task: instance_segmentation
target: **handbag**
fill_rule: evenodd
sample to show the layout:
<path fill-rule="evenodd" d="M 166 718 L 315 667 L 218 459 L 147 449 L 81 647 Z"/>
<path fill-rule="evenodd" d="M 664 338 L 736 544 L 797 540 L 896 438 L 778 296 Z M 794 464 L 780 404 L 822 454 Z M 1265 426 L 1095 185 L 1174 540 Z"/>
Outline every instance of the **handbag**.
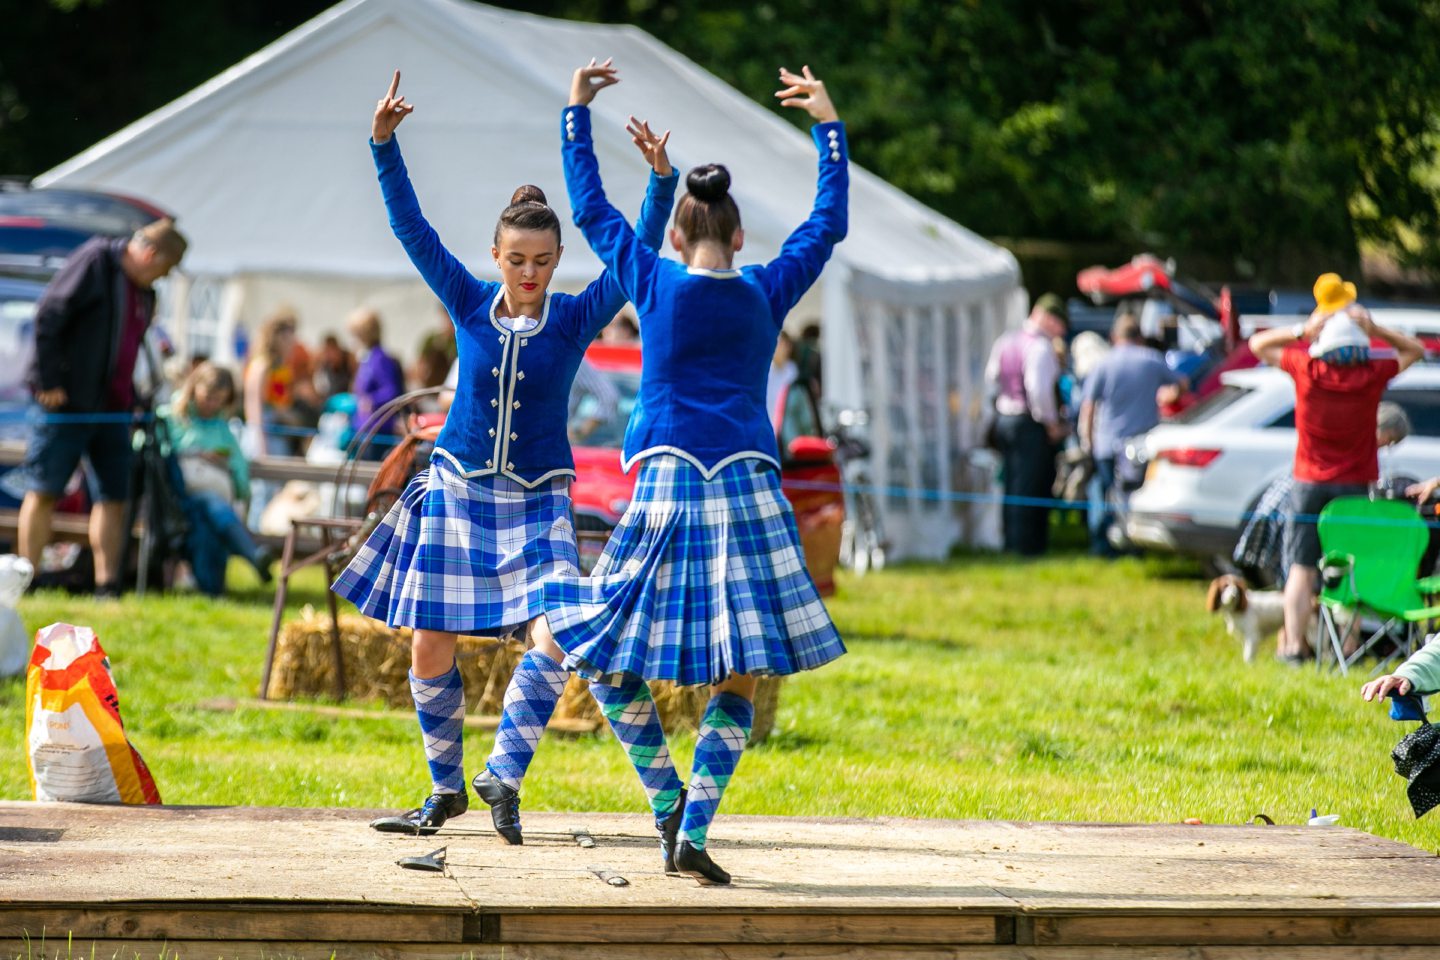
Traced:
<path fill-rule="evenodd" d="M 235 496 L 234 482 L 229 470 L 201 456 L 195 455 L 180 456 L 180 468 L 187 492 L 196 493 L 208 493 L 221 497 L 226 503 L 233 503 Z"/>

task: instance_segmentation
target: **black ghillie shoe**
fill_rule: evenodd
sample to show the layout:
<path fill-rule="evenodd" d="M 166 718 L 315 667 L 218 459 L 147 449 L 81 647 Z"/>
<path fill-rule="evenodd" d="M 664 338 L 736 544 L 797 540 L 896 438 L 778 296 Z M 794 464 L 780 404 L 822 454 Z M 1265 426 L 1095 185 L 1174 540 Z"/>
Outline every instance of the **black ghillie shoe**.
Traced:
<path fill-rule="evenodd" d="M 680 874 L 694 878 L 700 885 L 728 885 L 731 881 L 731 876 L 711 860 L 706 850 L 692 846 L 688 840 L 680 839 L 675 849 L 674 864 Z"/>
<path fill-rule="evenodd" d="M 675 851 L 678 833 L 683 816 L 686 794 L 686 790 L 682 788 L 673 810 L 664 817 L 656 817 L 656 827 L 659 834 L 665 874 L 679 876 L 680 872 L 675 866 Z"/>
<path fill-rule="evenodd" d="M 457 793 L 436 793 L 429 796 L 421 807 L 407 811 L 399 816 L 381 818 L 371 822 L 370 826 L 380 832 L 394 832 L 415 835 L 430 835 L 436 833 L 447 820 L 464 814 L 468 809 L 468 795 L 463 792 Z"/>
<path fill-rule="evenodd" d="M 523 845 L 520 824 L 520 798 L 518 792 L 493 776 L 486 767 L 472 779 L 472 786 L 478 796 L 491 807 L 492 819 L 496 832 L 510 845 Z"/>

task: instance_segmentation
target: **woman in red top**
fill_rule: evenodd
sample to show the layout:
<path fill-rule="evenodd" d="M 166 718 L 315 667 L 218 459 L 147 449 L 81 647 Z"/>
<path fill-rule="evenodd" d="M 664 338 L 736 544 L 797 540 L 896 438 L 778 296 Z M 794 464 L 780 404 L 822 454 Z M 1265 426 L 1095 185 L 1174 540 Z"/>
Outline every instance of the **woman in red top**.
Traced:
<path fill-rule="evenodd" d="M 1318 587 L 1318 565 L 1321 554 L 1316 519 L 1326 504 L 1340 496 L 1368 494 L 1370 485 L 1379 479 L 1376 433 L 1376 410 L 1390 380 L 1425 355 L 1419 340 L 1375 324 L 1368 311 L 1355 303 L 1356 287 L 1332 273 L 1320 276 L 1314 287 L 1317 308 L 1306 322 L 1254 334 L 1248 345 L 1260 361 L 1283 370 L 1295 380 L 1297 445 L 1294 466 L 1295 483 L 1285 543 L 1289 571 L 1284 589 L 1285 641 L 1277 656 L 1288 663 L 1298 663 L 1308 658 L 1307 628 Z M 1376 339 L 1395 350 L 1395 357 L 1371 357 L 1370 346 Z"/>

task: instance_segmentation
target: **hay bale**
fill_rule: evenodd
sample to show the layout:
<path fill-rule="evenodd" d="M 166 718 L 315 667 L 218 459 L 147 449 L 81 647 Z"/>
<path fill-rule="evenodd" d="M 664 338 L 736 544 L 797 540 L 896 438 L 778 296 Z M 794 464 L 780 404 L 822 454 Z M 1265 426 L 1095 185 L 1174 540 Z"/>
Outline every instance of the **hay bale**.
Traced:
<path fill-rule="evenodd" d="M 390 627 L 357 614 L 341 614 L 338 623 L 347 699 L 379 700 L 396 709 L 412 706 L 409 679 L 411 629 Z M 298 618 L 284 623 L 278 636 L 267 697 L 275 700 L 334 696 L 334 671 L 329 618 L 307 605 Z M 493 638 L 461 636 L 455 654 L 465 690 L 467 713 L 496 716 L 502 709 L 504 692 L 525 649 L 517 642 L 502 642 Z M 709 687 L 677 687 L 664 681 L 650 684 L 665 731 L 695 730 L 709 698 Z M 602 715 L 584 680 L 571 676 L 554 715 L 575 720 L 603 720 Z M 773 728 L 781 679 L 763 676 L 757 687 L 751 744 L 763 741 Z"/>
<path fill-rule="evenodd" d="M 711 694 L 708 686 L 679 687 L 664 680 L 651 683 L 652 692 L 662 719 L 662 724 L 667 733 L 680 729 L 696 732 Z M 773 730 L 783 678 L 764 676 L 758 679 L 754 702 L 755 712 L 749 744 L 754 745 L 763 742 Z"/>

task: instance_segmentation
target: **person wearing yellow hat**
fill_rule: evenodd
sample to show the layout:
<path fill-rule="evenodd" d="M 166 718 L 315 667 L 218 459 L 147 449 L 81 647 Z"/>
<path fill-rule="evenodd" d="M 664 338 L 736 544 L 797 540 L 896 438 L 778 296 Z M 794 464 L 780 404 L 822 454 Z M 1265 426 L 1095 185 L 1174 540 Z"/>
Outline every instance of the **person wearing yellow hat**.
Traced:
<path fill-rule="evenodd" d="M 1325 505 L 1339 496 L 1366 495 L 1379 476 L 1376 433 L 1377 409 L 1388 382 L 1424 355 L 1424 347 L 1418 340 L 1375 323 L 1368 310 L 1356 303 L 1357 287 L 1334 273 L 1325 273 L 1313 285 L 1316 307 L 1306 321 L 1257 333 L 1249 341 L 1250 350 L 1264 363 L 1282 369 L 1294 379 L 1296 387 L 1295 427 L 1297 435 L 1291 513 L 1285 539 L 1289 571 L 1284 588 L 1285 647 L 1277 652 L 1281 659 L 1293 663 L 1308 658 L 1306 627 L 1317 590 L 1320 549 L 1316 519 Z M 1372 356 L 1371 345 L 1376 340 L 1394 349 L 1394 356 Z"/>

